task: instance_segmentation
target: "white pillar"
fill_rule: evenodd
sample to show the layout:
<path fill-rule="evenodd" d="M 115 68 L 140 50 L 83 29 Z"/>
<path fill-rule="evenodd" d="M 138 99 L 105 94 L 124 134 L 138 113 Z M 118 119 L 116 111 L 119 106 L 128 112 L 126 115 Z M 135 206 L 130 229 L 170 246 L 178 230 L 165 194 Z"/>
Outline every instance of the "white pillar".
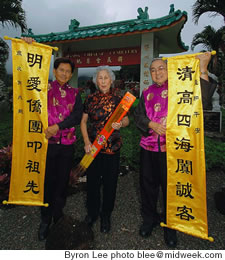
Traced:
<path fill-rule="evenodd" d="M 55 45 L 54 46 L 54 47 L 58 47 L 58 51 L 54 51 L 53 55 L 54 57 L 53 62 L 54 64 L 55 59 L 62 57 L 63 50 L 62 49 L 62 44 L 57 44 Z M 55 77 L 53 73 L 53 80 L 55 80 Z M 51 67 L 54 68 L 54 66 Z"/>
<path fill-rule="evenodd" d="M 216 111 L 217 112 L 221 111 L 221 109 L 219 101 L 220 97 L 217 91 L 218 87 L 217 87 L 212 97 L 212 111 Z"/>
<path fill-rule="evenodd" d="M 140 94 L 142 93 L 143 89 L 147 87 L 152 84 L 152 80 L 150 74 L 150 64 L 152 60 L 154 57 L 154 34 L 152 33 L 144 33 L 146 34 L 142 34 L 141 45 L 141 55 L 140 74 Z"/>
<path fill-rule="evenodd" d="M 54 51 L 54 57 L 55 59 L 61 57 L 62 57 L 63 53 L 63 48 L 62 44 L 58 44 L 54 46 L 58 47 L 58 51 Z"/>

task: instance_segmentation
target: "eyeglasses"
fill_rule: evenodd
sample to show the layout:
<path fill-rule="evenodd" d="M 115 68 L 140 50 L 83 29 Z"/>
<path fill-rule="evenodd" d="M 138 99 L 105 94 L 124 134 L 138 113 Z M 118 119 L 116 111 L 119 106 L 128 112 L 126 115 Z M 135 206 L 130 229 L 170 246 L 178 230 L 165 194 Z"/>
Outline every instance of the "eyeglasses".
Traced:
<path fill-rule="evenodd" d="M 163 66 L 159 66 L 158 68 L 150 68 L 150 71 L 151 73 L 162 72 L 166 70 L 167 70 L 167 68 Z"/>

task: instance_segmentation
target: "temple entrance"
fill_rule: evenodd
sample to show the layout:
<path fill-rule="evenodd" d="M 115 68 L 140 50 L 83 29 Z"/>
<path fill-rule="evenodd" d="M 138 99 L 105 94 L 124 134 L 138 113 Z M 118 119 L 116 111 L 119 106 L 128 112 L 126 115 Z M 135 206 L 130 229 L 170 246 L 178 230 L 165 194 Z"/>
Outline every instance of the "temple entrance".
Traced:
<path fill-rule="evenodd" d="M 114 87 L 118 93 L 120 93 L 122 96 L 128 91 L 137 97 L 139 97 L 140 89 L 140 71 L 141 51 L 140 47 L 133 47 L 131 48 L 127 48 L 105 49 L 97 50 L 81 52 L 72 52 L 64 53 L 63 56 L 70 58 L 74 63 L 76 68 L 78 68 L 78 86 L 81 92 L 85 93 L 86 95 L 91 93 L 95 90 L 95 86 L 93 85 L 90 76 L 87 79 L 85 83 L 85 76 L 81 81 L 79 75 L 79 68 L 91 68 L 95 67 L 108 65 L 109 66 L 113 66 L 116 79 L 114 83 Z"/>
<path fill-rule="evenodd" d="M 114 87 L 118 93 L 122 96 L 128 91 L 132 94 L 138 98 L 139 98 L 140 90 L 140 65 L 138 64 L 136 65 L 114 66 L 111 67 L 115 75 L 116 79 L 114 82 Z M 96 67 L 92 67 L 90 68 L 79 68 L 78 73 L 78 86 L 81 93 L 85 94 L 85 96 L 90 94 L 94 92 L 96 89 L 96 87 L 92 80 L 93 75 L 96 70 Z"/>
<path fill-rule="evenodd" d="M 187 20 L 187 13 L 175 9 L 173 4 L 171 4 L 168 11 L 167 15 L 157 19 L 149 19 L 148 7 L 137 9 L 138 14 L 136 18 L 130 20 L 114 22 L 103 24 L 80 27 L 80 23 L 75 19 L 71 19 L 69 27 L 66 31 L 46 34 L 35 35 L 30 28 L 28 35 L 23 36 L 30 36 L 39 42 L 59 47 L 59 51 L 54 54 L 55 57 L 67 56 L 74 60 L 76 68 L 72 80 L 72 85 L 77 86 L 78 76 L 78 69 L 86 67 L 94 67 L 102 65 L 116 66 L 135 65 L 140 64 L 140 92 L 152 83 L 149 68 L 152 59 L 160 54 L 166 54 L 183 52 L 188 50 L 188 47 L 184 45 L 180 37 L 181 31 Z"/>

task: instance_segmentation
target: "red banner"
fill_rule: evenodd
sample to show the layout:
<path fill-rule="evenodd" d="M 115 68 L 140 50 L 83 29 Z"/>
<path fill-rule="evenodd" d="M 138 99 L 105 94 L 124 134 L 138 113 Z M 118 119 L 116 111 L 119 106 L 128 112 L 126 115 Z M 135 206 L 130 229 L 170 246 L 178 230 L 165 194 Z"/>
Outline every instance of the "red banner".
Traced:
<path fill-rule="evenodd" d="M 67 57 L 71 59 L 75 63 L 75 67 L 79 68 L 80 67 L 95 67 L 105 65 L 113 66 L 130 65 L 140 64 L 140 54 L 141 50 L 140 47 L 132 47 L 128 48 L 122 48 L 106 50 L 100 50 L 81 52 L 68 53 L 64 53 L 64 57 Z"/>

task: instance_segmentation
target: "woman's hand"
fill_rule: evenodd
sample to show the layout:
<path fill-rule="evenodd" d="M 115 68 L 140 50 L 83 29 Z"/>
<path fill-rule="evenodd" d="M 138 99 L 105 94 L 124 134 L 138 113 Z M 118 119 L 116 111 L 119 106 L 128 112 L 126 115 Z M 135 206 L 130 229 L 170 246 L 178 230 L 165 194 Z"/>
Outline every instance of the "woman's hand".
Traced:
<path fill-rule="evenodd" d="M 121 123 L 113 122 L 112 124 L 112 128 L 114 128 L 116 130 L 120 130 L 120 129 L 122 126 L 122 121 L 119 122 Z"/>
<path fill-rule="evenodd" d="M 90 154 L 91 150 L 92 143 L 91 145 L 91 143 L 87 143 L 87 145 L 86 143 L 84 147 L 85 153 Z"/>
<path fill-rule="evenodd" d="M 149 128 L 150 128 L 159 135 L 163 135 L 166 134 L 166 126 L 163 125 L 152 121 L 149 123 Z"/>

